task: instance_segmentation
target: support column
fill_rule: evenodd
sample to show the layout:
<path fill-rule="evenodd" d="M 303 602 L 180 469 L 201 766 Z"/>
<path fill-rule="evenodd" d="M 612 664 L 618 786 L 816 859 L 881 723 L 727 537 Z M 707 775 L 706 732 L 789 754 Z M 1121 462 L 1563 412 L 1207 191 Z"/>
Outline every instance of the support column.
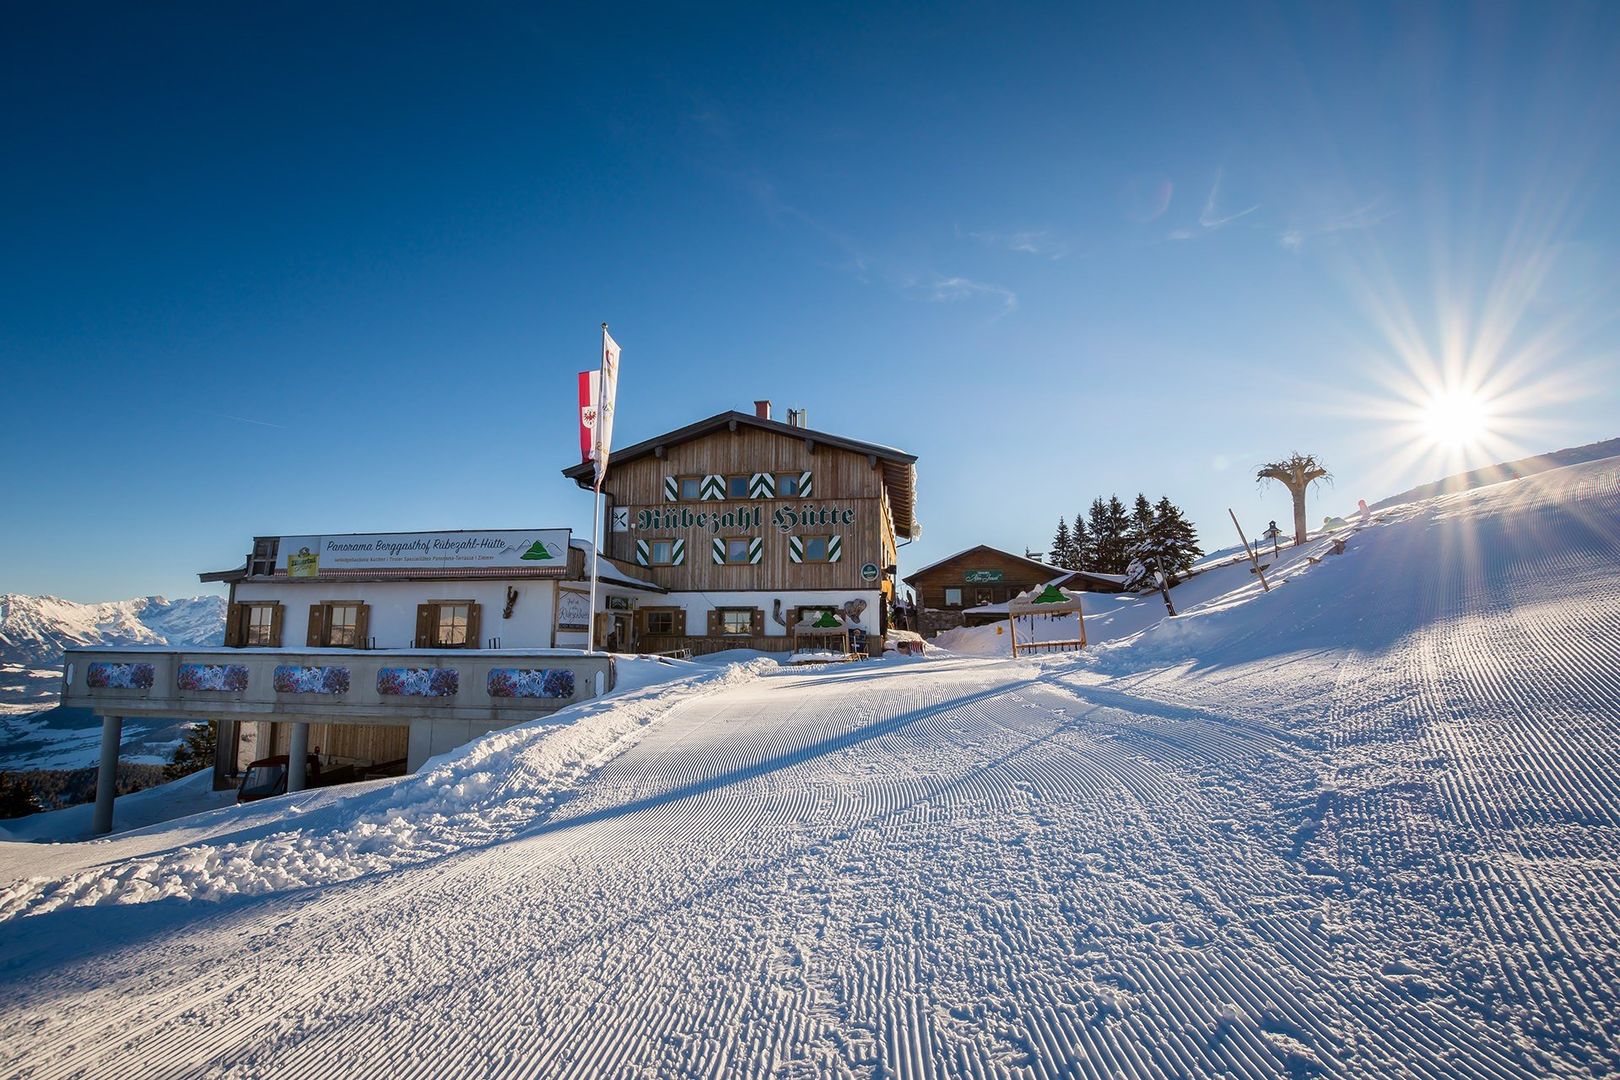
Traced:
<path fill-rule="evenodd" d="M 304 790 L 307 785 L 307 760 L 309 744 L 309 724 L 305 722 L 293 722 L 291 729 L 288 770 L 288 782 L 287 789 L 289 793 Z"/>
<path fill-rule="evenodd" d="M 123 718 L 118 716 L 103 716 L 92 832 L 96 835 L 106 834 L 112 830 L 116 780 L 122 729 Z"/>
<path fill-rule="evenodd" d="M 238 745 L 237 721 L 222 718 L 216 721 L 216 759 L 213 770 L 213 791 L 226 790 L 235 786 L 236 760 Z"/>

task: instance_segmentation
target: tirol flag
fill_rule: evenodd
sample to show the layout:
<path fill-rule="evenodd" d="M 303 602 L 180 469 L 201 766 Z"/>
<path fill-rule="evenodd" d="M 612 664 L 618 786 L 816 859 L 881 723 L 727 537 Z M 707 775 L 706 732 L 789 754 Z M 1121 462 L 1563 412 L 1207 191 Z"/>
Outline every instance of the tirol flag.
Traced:
<path fill-rule="evenodd" d="M 610 451 L 620 354 L 620 347 L 607 332 L 607 327 L 604 322 L 602 353 L 595 421 L 593 426 L 594 438 L 595 484 L 599 488 L 605 476 Z"/>
<path fill-rule="evenodd" d="M 581 457 L 582 463 L 592 459 L 595 442 L 594 431 L 598 413 L 598 371 L 583 371 L 578 374 L 579 430 Z"/>

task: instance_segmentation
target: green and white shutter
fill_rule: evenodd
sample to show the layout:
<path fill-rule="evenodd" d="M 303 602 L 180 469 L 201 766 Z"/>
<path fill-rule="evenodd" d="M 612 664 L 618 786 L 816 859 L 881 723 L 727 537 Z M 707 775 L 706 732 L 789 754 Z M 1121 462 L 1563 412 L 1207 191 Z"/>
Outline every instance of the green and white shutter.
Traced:
<path fill-rule="evenodd" d="M 724 539 L 720 538 L 713 538 L 711 545 L 713 562 L 718 565 L 724 565 L 726 562 L 726 543 Z"/>
<path fill-rule="evenodd" d="M 762 561 L 763 549 L 763 542 L 761 537 L 755 537 L 750 539 L 748 551 L 748 562 L 752 565 L 757 565 Z"/>
<path fill-rule="evenodd" d="M 804 544 L 802 538 L 797 535 L 790 535 L 789 540 L 789 552 L 790 562 L 796 564 L 802 563 L 804 558 Z"/>
<path fill-rule="evenodd" d="M 775 479 L 774 474 L 767 472 L 751 474 L 749 485 L 749 499 L 775 499 Z"/>
<path fill-rule="evenodd" d="M 800 474 L 799 481 L 799 491 L 798 493 L 800 497 L 808 497 L 813 495 L 813 475 L 811 470 L 805 470 Z"/>
<path fill-rule="evenodd" d="M 635 561 L 637 565 L 646 567 L 651 565 L 650 556 L 650 541 L 639 538 L 635 542 Z M 671 564 L 677 566 L 684 565 L 685 559 L 686 543 L 684 539 L 677 538 L 672 541 Z"/>
<path fill-rule="evenodd" d="M 726 480 L 724 475 L 704 475 L 700 482 L 700 499 L 706 501 L 724 500 L 726 496 Z"/>
<path fill-rule="evenodd" d="M 678 566 L 684 565 L 686 552 L 686 543 L 684 539 L 680 538 L 675 538 L 672 544 L 672 560 L 671 565 Z"/>
<path fill-rule="evenodd" d="M 648 541 L 644 539 L 638 538 L 635 541 L 635 561 L 637 565 L 645 567 L 650 565 L 650 546 Z"/>
<path fill-rule="evenodd" d="M 666 502 L 675 502 L 679 500 L 679 491 L 680 487 L 678 477 L 671 475 L 664 476 L 664 497 Z"/>
<path fill-rule="evenodd" d="M 841 534 L 834 534 L 830 536 L 828 543 L 828 562 L 835 563 L 841 560 Z"/>

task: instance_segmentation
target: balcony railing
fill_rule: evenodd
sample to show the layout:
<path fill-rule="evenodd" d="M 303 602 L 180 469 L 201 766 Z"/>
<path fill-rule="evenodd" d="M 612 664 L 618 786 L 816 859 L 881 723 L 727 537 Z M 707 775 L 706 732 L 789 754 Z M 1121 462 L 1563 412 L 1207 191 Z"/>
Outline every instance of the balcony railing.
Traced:
<path fill-rule="evenodd" d="M 611 690 L 616 678 L 613 657 L 570 650 L 514 650 L 176 649 L 135 647 L 68 649 L 64 657 L 63 705 L 86 708 L 103 716 L 226 717 L 293 718 L 356 722 L 402 723 L 421 718 L 476 720 L 505 724 L 552 712 Z"/>

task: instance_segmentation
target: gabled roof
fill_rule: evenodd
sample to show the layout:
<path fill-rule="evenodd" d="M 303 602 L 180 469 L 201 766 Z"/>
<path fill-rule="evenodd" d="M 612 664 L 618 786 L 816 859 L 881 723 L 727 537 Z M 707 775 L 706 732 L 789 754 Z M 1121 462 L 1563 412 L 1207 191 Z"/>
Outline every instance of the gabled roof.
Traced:
<path fill-rule="evenodd" d="M 1047 564 L 986 545 L 978 545 L 953 554 L 909 573 L 904 580 L 910 584 L 918 576 L 975 552 L 990 552 L 1026 566 L 1044 574 L 1042 581 L 1058 575 L 1064 575 L 1075 573 L 1067 568 Z"/>
<path fill-rule="evenodd" d="M 612 465 L 656 454 L 668 447 L 702 438 L 720 430 L 734 431 L 748 427 L 866 455 L 883 468 L 896 530 L 901 538 L 912 538 L 919 530 L 915 517 L 915 456 L 894 448 L 791 425 L 732 410 L 611 452 L 609 465 L 610 475 Z M 589 461 L 562 469 L 562 474 L 584 488 L 592 487 L 593 465 Z"/>

